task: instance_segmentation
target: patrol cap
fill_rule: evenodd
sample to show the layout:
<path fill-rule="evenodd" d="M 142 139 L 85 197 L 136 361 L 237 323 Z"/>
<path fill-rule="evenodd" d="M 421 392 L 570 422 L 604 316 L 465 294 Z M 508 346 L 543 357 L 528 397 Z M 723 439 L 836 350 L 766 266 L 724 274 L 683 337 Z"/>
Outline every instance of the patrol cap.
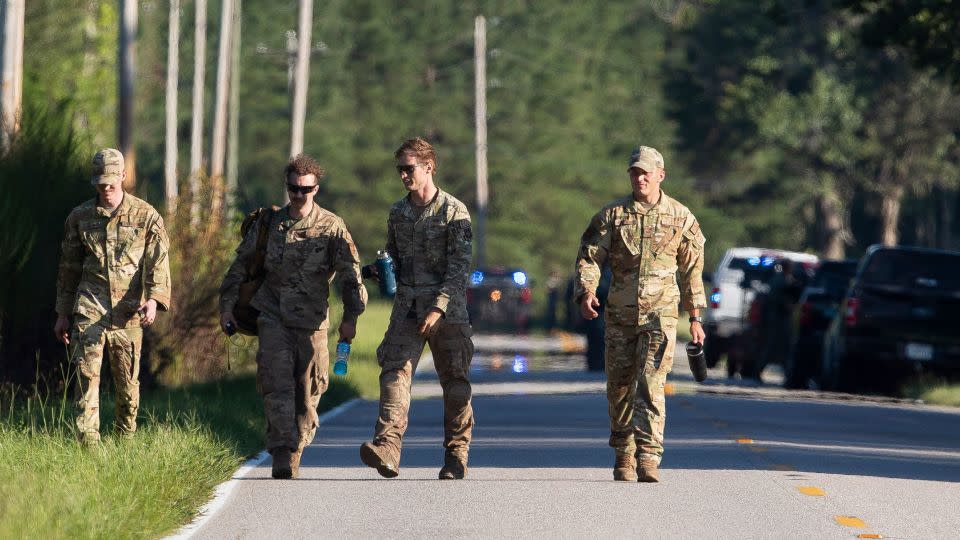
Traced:
<path fill-rule="evenodd" d="M 91 182 L 92 185 L 105 184 L 112 184 L 122 180 L 124 171 L 124 159 L 122 154 L 119 150 L 111 148 L 107 148 L 97 151 L 93 158 L 92 162 L 93 168 Z"/>
<path fill-rule="evenodd" d="M 634 150 L 630 156 L 628 170 L 634 168 L 639 168 L 644 171 L 651 172 L 655 170 L 664 168 L 664 161 L 661 153 L 652 147 L 645 146 L 641 146 Z"/>

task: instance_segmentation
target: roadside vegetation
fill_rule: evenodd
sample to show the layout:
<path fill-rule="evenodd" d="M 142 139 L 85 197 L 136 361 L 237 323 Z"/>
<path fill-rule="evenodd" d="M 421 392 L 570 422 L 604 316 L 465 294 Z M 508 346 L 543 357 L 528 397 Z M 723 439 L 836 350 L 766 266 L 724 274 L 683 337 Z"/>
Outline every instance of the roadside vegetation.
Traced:
<path fill-rule="evenodd" d="M 144 391 L 137 437 L 124 441 L 106 430 L 102 446 L 88 449 L 76 442 L 72 429 L 73 413 L 70 395 L 44 396 L 38 393 L 13 399 L 9 391 L 0 400 L 3 413 L 0 419 L 0 538 L 133 538 L 156 537 L 172 532 L 192 519 L 200 506 L 209 500 L 216 485 L 228 479 L 245 459 L 263 449 L 264 420 L 261 403 L 254 382 L 256 340 L 249 339 L 227 377 L 211 382 Z M 390 304 L 374 301 L 360 320 L 358 336 L 352 347 L 348 377 L 331 376 L 331 384 L 319 403 L 321 413 L 357 396 L 376 398 L 378 387 L 375 350 L 388 324 Z M 101 426 L 110 426 L 113 420 L 113 398 L 108 388 L 101 402 Z M 331 315 L 331 360 L 335 343 L 339 307 Z"/>
<path fill-rule="evenodd" d="M 941 379 L 931 378 L 923 378 L 906 385 L 902 392 L 905 397 L 922 400 L 925 404 L 960 407 L 960 383 L 946 381 Z"/>

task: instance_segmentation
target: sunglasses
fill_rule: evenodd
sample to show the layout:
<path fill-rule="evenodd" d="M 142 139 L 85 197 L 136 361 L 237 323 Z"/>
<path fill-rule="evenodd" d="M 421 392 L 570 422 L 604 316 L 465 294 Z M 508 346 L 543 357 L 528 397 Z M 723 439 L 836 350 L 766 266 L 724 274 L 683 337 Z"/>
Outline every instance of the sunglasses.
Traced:
<path fill-rule="evenodd" d="M 315 189 L 318 185 L 306 186 L 301 186 L 287 183 L 287 190 L 292 193 L 297 193 L 306 195 Z"/>
<path fill-rule="evenodd" d="M 396 169 L 398 173 L 404 173 L 408 175 L 412 175 L 415 169 L 421 165 L 417 164 L 411 165 L 396 165 Z"/>

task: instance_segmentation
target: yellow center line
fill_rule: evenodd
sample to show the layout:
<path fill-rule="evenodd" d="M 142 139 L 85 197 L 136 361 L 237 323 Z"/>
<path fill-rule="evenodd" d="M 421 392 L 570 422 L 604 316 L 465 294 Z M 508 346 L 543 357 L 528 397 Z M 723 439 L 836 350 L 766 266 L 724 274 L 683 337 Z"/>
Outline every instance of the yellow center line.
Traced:
<path fill-rule="evenodd" d="M 754 444 L 754 440 L 750 438 L 742 437 L 740 437 L 735 440 L 738 444 Z"/>
<path fill-rule="evenodd" d="M 820 488 L 811 486 L 802 486 L 797 488 L 800 493 L 810 496 L 824 496 L 826 495 L 824 490 Z"/>
<path fill-rule="evenodd" d="M 671 383 L 665 383 L 664 386 L 664 394 L 668 396 L 674 395 L 676 394 L 676 390 L 675 386 Z"/>
<path fill-rule="evenodd" d="M 867 526 L 865 522 L 859 518 L 851 516 L 834 516 L 834 520 L 839 524 L 843 526 L 858 528 L 866 528 Z"/>
<path fill-rule="evenodd" d="M 857 535 L 857 538 L 870 539 L 881 539 L 884 537 L 883 536 L 877 533 L 862 533 Z"/>

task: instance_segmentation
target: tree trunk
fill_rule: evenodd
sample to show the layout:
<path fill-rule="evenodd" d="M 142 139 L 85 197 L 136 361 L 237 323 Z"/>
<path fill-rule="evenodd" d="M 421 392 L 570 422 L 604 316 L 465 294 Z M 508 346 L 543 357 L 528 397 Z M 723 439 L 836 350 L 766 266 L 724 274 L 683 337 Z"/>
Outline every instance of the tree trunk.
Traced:
<path fill-rule="evenodd" d="M 0 54 L 0 72 L 2 76 L 0 83 L 0 130 L 0 154 L 6 149 L 10 139 L 19 130 L 22 100 L 23 68 L 23 47 L 25 8 L 25 0 L 3 0 L 0 9 L 2 13 L 0 20 L 0 40 L 2 47 Z"/>
<path fill-rule="evenodd" d="M 179 28 L 180 0 L 170 0 L 168 40 L 166 104 L 165 181 L 166 214 L 171 220 L 175 214 L 178 196 L 177 169 L 177 108 L 178 94 L 179 46 L 180 33 Z"/>
<path fill-rule="evenodd" d="M 822 195 L 817 199 L 818 211 L 820 218 L 820 251 L 826 259 L 843 259 L 845 255 L 845 237 L 843 223 L 844 223 L 842 206 L 838 196 L 833 191 Z"/>
<path fill-rule="evenodd" d="M 239 92 L 240 80 L 242 1 L 235 0 L 234 13 L 233 36 L 231 52 L 230 88 L 228 126 L 226 201 L 226 211 L 224 215 L 224 221 L 230 221 L 236 209 L 236 193 L 238 188 L 239 156 Z"/>
<path fill-rule="evenodd" d="M 195 13 L 194 64 L 192 102 L 191 151 L 189 186 L 191 205 L 191 223 L 195 225 L 199 222 L 200 204 L 200 178 L 202 166 L 203 118 L 204 79 L 205 71 L 206 15 L 206 0 L 195 0 Z"/>
<path fill-rule="evenodd" d="M 211 215 L 211 225 L 218 227 L 222 216 L 224 200 L 224 169 L 226 150 L 227 124 L 227 110 L 229 89 L 231 54 L 232 29 L 234 18 L 232 0 L 223 0 L 221 4 L 221 16 L 219 46 L 214 111 L 214 118 L 211 145 L 210 179 L 212 188 L 212 195 L 210 207 Z"/>
<path fill-rule="evenodd" d="M 901 184 L 892 186 L 882 194 L 881 209 L 881 243 L 886 246 L 895 246 L 898 242 L 898 226 L 901 202 L 904 192 L 904 188 Z"/>
<path fill-rule="evenodd" d="M 123 186 L 129 191 L 134 191 L 136 186 L 135 161 L 136 161 L 133 130 L 134 112 L 135 50 L 137 27 L 138 4 L 136 0 L 120 0 L 120 35 L 118 51 L 118 61 L 119 75 L 118 79 L 119 97 L 117 120 L 117 133 L 119 148 L 124 157 L 125 170 L 126 176 Z"/>

